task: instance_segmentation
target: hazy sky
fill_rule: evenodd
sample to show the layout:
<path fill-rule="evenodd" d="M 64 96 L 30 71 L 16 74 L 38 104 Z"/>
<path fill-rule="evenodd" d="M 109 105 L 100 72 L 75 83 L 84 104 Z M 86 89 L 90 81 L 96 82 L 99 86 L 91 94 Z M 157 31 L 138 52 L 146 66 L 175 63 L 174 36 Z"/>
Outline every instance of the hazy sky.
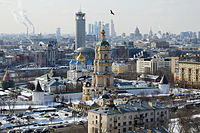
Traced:
<path fill-rule="evenodd" d="M 134 31 L 137 25 L 142 33 L 148 33 L 151 27 L 154 32 L 160 30 L 164 32 L 171 32 L 178 33 L 182 31 L 200 31 L 200 0 L 0 0 L 0 33 L 17 33 L 26 32 L 26 29 L 19 17 L 22 16 L 23 12 L 22 7 L 25 11 L 25 13 L 34 25 L 35 25 L 36 33 L 55 33 L 57 27 L 61 27 L 63 33 L 70 33 L 70 34 L 75 32 L 75 13 L 79 10 L 81 5 L 82 11 L 86 13 L 86 27 L 88 27 L 88 23 L 92 23 L 99 20 L 104 21 L 104 23 L 108 22 L 112 19 L 114 20 L 115 28 L 117 33 L 120 34 L 124 32 L 128 34 Z M 116 15 L 114 16 L 110 15 L 109 12 L 110 8 L 114 11 Z M 18 15 L 18 23 L 15 19 L 12 14 Z"/>

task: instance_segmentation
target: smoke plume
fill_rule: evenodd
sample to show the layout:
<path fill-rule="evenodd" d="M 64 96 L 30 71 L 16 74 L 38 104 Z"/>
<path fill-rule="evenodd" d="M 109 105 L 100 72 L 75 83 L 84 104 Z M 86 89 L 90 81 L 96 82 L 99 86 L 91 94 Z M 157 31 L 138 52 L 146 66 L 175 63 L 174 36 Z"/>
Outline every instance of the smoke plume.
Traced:
<path fill-rule="evenodd" d="M 17 4 L 15 1 L 9 0 L 0 0 L 0 5 L 2 5 L 7 6 L 9 10 L 10 10 L 16 21 L 17 22 L 24 25 L 26 27 L 27 31 L 28 34 L 29 25 L 30 26 L 31 26 L 33 30 L 33 34 L 34 32 L 34 26 L 33 24 L 28 17 L 24 9 L 23 10 L 22 2 L 21 0 L 17 0 Z"/>

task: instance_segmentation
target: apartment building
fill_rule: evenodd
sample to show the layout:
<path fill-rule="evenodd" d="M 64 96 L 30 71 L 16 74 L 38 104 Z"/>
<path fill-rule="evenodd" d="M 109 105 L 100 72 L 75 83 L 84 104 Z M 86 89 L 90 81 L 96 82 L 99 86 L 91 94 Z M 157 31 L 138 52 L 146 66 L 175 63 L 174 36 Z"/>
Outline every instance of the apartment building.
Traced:
<path fill-rule="evenodd" d="M 106 132 L 115 133 L 123 133 L 132 132 L 139 128 L 143 127 L 145 129 L 151 128 L 155 128 L 160 126 L 164 126 L 167 127 L 168 121 L 168 110 L 165 106 L 150 102 L 134 101 L 130 101 L 126 104 L 123 104 L 115 106 L 115 105 L 104 106 L 91 110 L 88 111 L 88 133 L 108 133 Z"/>
<path fill-rule="evenodd" d="M 137 69 L 136 67 L 137 73 L 155 73 L 157 70 L 165 68 L 165 69 L 170 70 L 171 68 L 171 59 L 169 58 L 141 58 L 137 60 Z"/>

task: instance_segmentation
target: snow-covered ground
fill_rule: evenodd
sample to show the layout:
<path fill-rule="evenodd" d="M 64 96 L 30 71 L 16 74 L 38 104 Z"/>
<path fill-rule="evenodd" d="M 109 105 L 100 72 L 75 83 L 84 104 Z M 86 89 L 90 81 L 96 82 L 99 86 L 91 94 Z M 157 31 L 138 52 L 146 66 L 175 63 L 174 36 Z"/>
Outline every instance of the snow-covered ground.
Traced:
<path fill-rule="evenodd" d="M 21 117 L 14 116 L 10 117 L 6 117 L 5 115 L 0 115 L 0 119 L 2 126 L 1 124 L 0 129 L 5 129 L 9 127 L 14 127 L 18 125 L 30 124 L 35 125 L 48 125 L 65 124 L 69 124 L 71 123 L 83 121 L 84 122 L 88 121 L 88 120 L 87 116 L 79 117 L 73 117 L 68 115 L 69 112 L 65 111 L 67 110 L 59 110 L 61 111 L 54 112 L 50 112 L 46 113 L 42 112 L 34 112 L 36 113 L 29 112 L 23 113 L 25 114 Z M 27 117 L 30 117 L 31 115 L 31 118 L 29 118 L 29 123 Z M 13 120 L 8 120 L 11 119 Z"/>

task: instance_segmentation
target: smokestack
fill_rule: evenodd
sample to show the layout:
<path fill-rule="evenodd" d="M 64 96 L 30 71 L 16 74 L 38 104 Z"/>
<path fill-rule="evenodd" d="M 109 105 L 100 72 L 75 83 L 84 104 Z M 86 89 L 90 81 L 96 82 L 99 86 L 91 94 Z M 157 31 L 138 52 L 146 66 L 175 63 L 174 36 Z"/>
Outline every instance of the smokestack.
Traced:
<path fill-rule="evenodd" d="M 33 26 L 32 25 L 33 29 L 33 36 L 35 33 L 35 27 Z"/>
<path fill-rule="evenodd" d="M 29 35 L 29 30 L 27 26 L 27 38 Z"/>

